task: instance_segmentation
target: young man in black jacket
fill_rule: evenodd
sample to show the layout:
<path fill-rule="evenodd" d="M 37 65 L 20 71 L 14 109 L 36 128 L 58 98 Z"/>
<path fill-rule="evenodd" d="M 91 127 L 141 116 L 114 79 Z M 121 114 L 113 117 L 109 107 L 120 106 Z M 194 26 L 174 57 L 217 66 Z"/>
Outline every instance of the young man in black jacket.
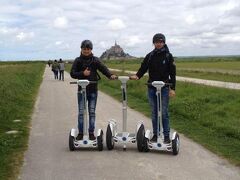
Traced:
<path fill-rule="evenodd" d="M 97 57 L 93 56 L 92 52 L 93 46 L 92 42 L 89 40 L 84 40 L 81 44 L 81 52 L 80 56 L 76 58 L 72 66 L 70 74 L 72 78 L 79 79 L 86 79 L 90 81 L 97 81 L 101 78 L 100 77 L 97 72 L 98 69 L 102 74 L 103 74 L 110 79 L 116 79 L 117 76 L 111 73 L 108 69 Z M 97 83 L 95 84 L 89 84 L 86 89 L 87 93 L 88 108 L 89 116 L 89 138 L 90 140 L 94 140 L 96 139 L 94 135 L 95 123 L 95 114 L 98 92 Z M 78 140 L 82 140 L 83 138 L 83 98 L 81 93 L 78 93 L 78 106 L 79 110 L 78 119 L 78 125 L 79 133 L 76 139 Z M 80 91 L 82 87 L 78 87 L 78 91 Z"/>
<path fill-rule="evenodd" d="M 166 40 L 164 35 L 160 33 L 153 35 L 154 50 L 147 54 L 142 63 L 136 75 L 131 75 L 131 79 L 137 80 L 141 78 L 148 70 L 149 76 L 148 82 L 150 83 L 154 81 L 162 81 L 173 84 L 170 87 L 166 86 L 162 88 L 162 119 L 164 139 L 164 143 L 170 143 L 170 139 L 169 135 L 170 131 L 168 111 L 169 97 L 175 96 L 176 72 L 176 68 L 173 57 L 168 48 L 166 44 L 165 45 Z M 157 116 L 157 103 L 156 88 L 150 85 L 148 87 L 148 97 L 149 101 L 152 111 L 152 119 L 153 133 L 154 135 L 151 141 L 156 142 L 157 138 L 157 124 L 158 117 Z"/>

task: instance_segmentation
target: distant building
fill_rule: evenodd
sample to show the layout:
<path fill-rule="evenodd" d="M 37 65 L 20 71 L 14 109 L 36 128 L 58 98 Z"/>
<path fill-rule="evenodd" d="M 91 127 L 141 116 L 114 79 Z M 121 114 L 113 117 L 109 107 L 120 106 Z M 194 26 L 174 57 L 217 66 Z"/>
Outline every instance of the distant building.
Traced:
<path fill-rule="evenodd" d="M 129 55 L 130 54 L 124 52 L 122 48 L 121 49 L 120 45 L 117 44 L 115 40 L 115 45 L 113 46 L 109 49 L 108 48 L 105 52 L 104 51 L 100 57 L 100 59 L 104 60 L 115 59 L 127 59 L 134 58 L 133 56 Z"/>

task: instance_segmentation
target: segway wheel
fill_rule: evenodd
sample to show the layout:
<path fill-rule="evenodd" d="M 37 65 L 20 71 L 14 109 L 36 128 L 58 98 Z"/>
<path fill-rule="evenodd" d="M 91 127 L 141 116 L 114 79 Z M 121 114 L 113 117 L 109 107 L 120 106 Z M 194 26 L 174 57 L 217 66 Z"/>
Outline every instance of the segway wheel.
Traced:
<path fill-rule="evenodd" d="M 106 143 L 108 150 L 112 150 L 114 148 L 114 144 L 112 132 L 110 126 L 110 125 L 107 126 L 106 137 Z"/>
<path fill-rule="evenodd" d="M 172 141 L 172 145 L 173 155 L 177 155 L 179 152 L 180 143 L 180 139 L 178 134 L 177 133 L 175 137 Z"/>
<path fill-rule="evenodd" d="M 70 151 L 74 151 L 75 150 L 74 143 L 74 138 L 71 134 L 71 132 L 70 130 L 69 137 L 69 149 Z"/>
<path fill-rule="evenodd" d="M 139 129 L 138 128 L 137 137 L 137 147 L 139 152 L 143 152 L 144 150 L 144 143 L 145 133 L 145 129 L 143 124 L 142 123 Z"/>
<path fill-rule="evenodd" d="M 149 139 L 145 137 L 144 136 L 143 147 L 144 152 L 149 152 L 150 149 L 149 149 L 148 145 Z"/>
<path fill-rule="evenodd" d="M 98 150 L 101 151 L 103 150 L 103 132 L 101 129 L 101 133 L 97 138 Z"/>

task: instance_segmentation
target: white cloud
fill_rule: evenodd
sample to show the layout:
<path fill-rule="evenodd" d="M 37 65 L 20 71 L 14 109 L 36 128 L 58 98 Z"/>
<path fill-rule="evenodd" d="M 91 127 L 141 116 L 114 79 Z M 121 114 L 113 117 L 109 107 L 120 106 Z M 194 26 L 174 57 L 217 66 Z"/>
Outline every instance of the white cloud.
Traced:
<path fill-rule="evenodd" d="M 150 0 L 150 2 L 139 0 L 132 1 L 112 0 L 93 1 L 63 0 L 21 0 L 17 2 L 9 1 L 0 1 L 0 41 L 2 46 L 1 51 L 1 59 L 9 59 L 10 54 L 17 59 L 29 58 L 36 59 L 36 57 L 46 57 L 47 59 L 61 55 L 62 58 L 72 58 L 79 54 L 79 47 L 82 40 L 89 39 L 94 43 L 94 54 L 98 56 L 104 51 L 112 46 L 115 40 L 123 47 L 124 51 L 135 56 L 144 56 L 153 48 L 152 43 L 152 38 L 154 34 L 160 32 L 165 34 L 168 46 L 175 56 L 182 55 L 205 55 L 213 52 L 216 54 L 239 54 L 240 50 L 239 34 L 240 30 L 240 0 L 198 0 L 194 1 L 188 0 L 156 1 Z M 14 53 L 9 53 L 10 48 Z M 223 42 L 226 48 L 222 48 Z M 23 54 L 24 47 L 26 50 Z"/>
<path fill-rule="evenodd" d="M 20 32 L 17 36 L 16 34 L 16 38 L 19 40 L 24 40 L 26 38 L 26 34 L 22 32 Z"/>
<path fill-rule="evenodd" d="M 7 28 L 3 27 L 4 28 L 0 28 L 0 33 L 3 34 L 7 34 L 9 32 Z"/>
<path fill-rule="evenodd" d="M 223 37 L 219 38 L 219 42 L 223 43 L 227 42 L 234 43 L 240 43 L 240 34 L 236 34 L 238 35 L 229 35 L 221 36 Z"/>
<path fill-rule="evenodd" d="M 34 32 L 27 33 L 23 32 L 19 32 L 16 36 L 17 40 L 22 41 L 28 40 L 33 38 L 35 36 Z"/>
<path fill-rule="evenodd" d="M 126 38 L 124 41 L 124 45 L 127 47 L 135 47 L 135 46 L 140 44 L 145 40 L 141 40 L 139 36 L 135 35 L 127 37 Z"/>
<path fill-rule="evenodd" d="M 57 44 L 57 46 L 62 44 L 64 42 L 60 41 L 56 41 L 55 44 L 56 46 Z"/>
<path fill-rule="evenodd" d="M 4 27 L 0 27 L 0 34 L 7 35 L 9 35 L 17 33 L 18 29 L 19 28 L 12 28 Z"/>
<path fill-rule="evenodd" d="M 106 42 L 105 41 L 101 41 L 99 44 L 100 47 L 104 49 L 108 48 L 108 46 Z"/>
<path fill-rule="evenodd" d="M 196 19 L 194 15 L 190 15 L 186 17 L 185 20 L 188 24 L 193 25 L 196 21 Z"/>
<path fill-rule="evenodd" d="M 118 18 L 117 18 L 110 20 L 108 23 L 108 27 L 112 30 L 121 30 L 125 28 L 126 28 L 126 26 L 122 20 Z"/>
<path fill-rule="evenodd" d="M 61 50 L 70 50 L 70 46 L 69 43 L 68 43 L 61 41 L 56 41 L 55 43 L 55 47 Z M 51 45 L 47 45 L 46 48 L 51 49 L 52 49 L 53 46 Z"/>
<path fill-rule="evenodd" d="M 218 4 L 219 4 L 219 0 L 210 0 L 212 1 L 206 0 L 193 0 L 195 1 L 190 1 L 189 7 L 190 6 L 192 8 L 200 8 L 212 6 Z"/>
<path fill-rule="evenodd" d="M 168 45 L 175 46 L 181 45 L 185 42 L 184 41 L 176 38 L 172 38 L 168 40 L 167 43 Z"/>
<path fill-rule="evenodd" d="M 66 17 L 62 16 L 63 17 L 57 17 L 54 21 L 54 27 L 59 28 L 67 28 L 68 26 L 68 19 Z"/>

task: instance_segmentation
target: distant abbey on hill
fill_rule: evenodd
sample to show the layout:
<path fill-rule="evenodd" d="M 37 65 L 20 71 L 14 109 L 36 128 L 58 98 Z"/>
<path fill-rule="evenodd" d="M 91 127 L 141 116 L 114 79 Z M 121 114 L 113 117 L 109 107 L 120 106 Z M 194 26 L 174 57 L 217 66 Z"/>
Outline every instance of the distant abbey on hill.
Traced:
<path fill-rule="evenodd" d="M 134 57 L 130 55 L 129 54 L 124 52 L 122 48 L 121 49 L 120 45 L 117 44 L 115 40 L 115 45 L 113 46 L 109 49 L 108 49 L 104 52 L 103 53 L 100 57 L 100 59 L 104 60 L 115 59 L 129 59 Z"/>

